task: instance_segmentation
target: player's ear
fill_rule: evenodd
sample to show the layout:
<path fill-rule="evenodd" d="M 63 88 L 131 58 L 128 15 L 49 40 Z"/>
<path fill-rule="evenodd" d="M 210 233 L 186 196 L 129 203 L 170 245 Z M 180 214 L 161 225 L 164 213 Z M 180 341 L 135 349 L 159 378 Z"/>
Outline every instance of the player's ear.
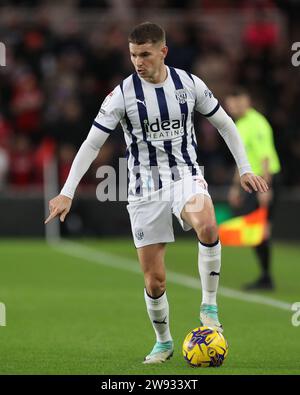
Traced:
<path fill-rule="evenodd" d="M 161 49 L 162 55 L 163 53 L 163 58 L 166 58 L 168 52 L 168 48 L 165 44 Z"/>

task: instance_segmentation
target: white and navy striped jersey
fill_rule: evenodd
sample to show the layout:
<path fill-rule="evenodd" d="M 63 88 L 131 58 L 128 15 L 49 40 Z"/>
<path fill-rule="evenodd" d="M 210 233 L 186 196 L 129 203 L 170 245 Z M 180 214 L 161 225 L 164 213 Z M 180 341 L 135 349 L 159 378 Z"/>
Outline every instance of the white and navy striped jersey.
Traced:
<path fill-rule="evenodd" d="M 129 186 L 128 201 L 147 196 L 150 193 L 178 180 L 187 174 L 197 175 L 201 173 L 197 160 L 196 150 L 197 146 L 194 127 L 193 116 L 195 110 L 208 117 L 214 114 L 219 109 L 219 103 L 201 79 L 183 70 L 167 67 L 168 75 L 165 81 L 159 84 L 153 84 L 141 79 L 136 72 L 127 78 L 106 97 L 93 124 L 100 129 L 108 133 L 112 133 L 120 121 L 124 132 L 127 148 L 127 152 L 129 176 Z"/>

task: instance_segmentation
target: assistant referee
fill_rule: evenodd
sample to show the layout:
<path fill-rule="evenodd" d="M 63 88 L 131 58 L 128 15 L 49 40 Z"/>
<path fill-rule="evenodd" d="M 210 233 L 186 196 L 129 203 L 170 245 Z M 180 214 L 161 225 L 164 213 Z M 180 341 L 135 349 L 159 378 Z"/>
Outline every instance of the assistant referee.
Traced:
<path fill-rule="evenodd" d="M 272 222 L 274 205 L 276 198 L 279 180 L 279 175 L 281 168 L 280 162 L 274 144 L 272 128 L 266 117 L 252 107 L 251 98 L 247 90 L 241 87 L 237 87 L 226 97 L 225 104 L 228 111 L 235 120 L 236 125 L 244 144 L 248 158 L 254 173 L 263 177 L 269 185 L 269 190 L 264 194 L 253 193 L 245 195 L 242 191 L 239 184 L 239 177 L 237 171 L 234 177 L 233 183 L 229 192 L 229 202 L 235 210 L 235 215 L 244 215 L 254 210 L 259 207 L 267 207 L 268 211 L 268 223 L 265 233 L 263 242 L 255 248 L 256 253 L 261 270 L 261 275 L 257 280 L 244 286 L 245 290 L 265 289 L 270 290 L 274 288 L 274 283 L 271 273 L 271 226 Z"/>

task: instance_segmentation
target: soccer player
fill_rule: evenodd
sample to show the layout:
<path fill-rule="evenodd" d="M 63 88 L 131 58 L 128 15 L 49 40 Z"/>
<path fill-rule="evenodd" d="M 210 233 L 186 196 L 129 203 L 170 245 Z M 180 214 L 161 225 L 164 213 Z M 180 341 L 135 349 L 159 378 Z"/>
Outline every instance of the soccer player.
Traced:
<path fill-rule="evenodd" d="M 263 194 L 256 193 L 251 195 L 247 195 L 243 194 L 239 184 L 239 175 L 236 171 L 234 178 L 233 183 L 229 193 L 229 201 L 238 214 L 245 214 L 259 207 L 266 207 L 268 210 L 268 222 L 262 243 L 255 247 L 255 249 L 261 271 L 260 277 L 255 281 L 245 285 L 245 290 L 252 290 L 261 289 L 270 290 L 274 288 L 274 284 L 271 274 L 271 248 L 270 244 L 271 234 L 271 224 L 274 208 L 274 200 L 279 181 L 279 173 L 281 168 L 279 160 L 274 144 L 272 127 L 264 116 L 252 107 L 251 99 L 249 93 L 243 87 L 237 87 L 226 97 L 225 104 L 227 109 L 236 121 L 236 125 L 244 144 L 253 171 L 264 178 L 270 186 L 269 190 Z"/>
<path fill-rule="evenodd" d="M 76 155 L 66 182 L 59 195 L 48 202 L 50 213 L 46 223 L 58 215 L 63 222 L 70 209 L 75 189 L 109 135 L 113 133 L 118 123 L 121 122 L 127 146 L 128 168 L 129 172 L 128 209 L 134 241 L 145 282 L 144 296 L 149 317 L 156 335 L 156 342 L 150 354 L 145 357 L 144 363 L 161 363 L 172 357 L 174 348 L 169 326 L 169 307 L 166 291 L 166 279 L 164 261 L 166 243 L 174 241 L 172 222 L 172 213 L 176 216 L 184 230 L 194 229 L 199 241 L 199 257 L 198 262 L 202 288 L 202 303 L 200 309 L 200 323 L 222 332 L 222 326 L 219 322 L 216 297 L 221 264 L 221 251 L 213 204 L 207 189 L 207 185 L 196 161 L 196 140 L 193 122 L 193 111 L 199 111 L 216 127 L 224 138 L 236 161 L 239 170 L 241 186 L 248 192 L 253 191 L 265 192 L 268 188 L 266 182 L 259 176 L 253 174 L 240 138 L 232 119 L 227 115 L 211 92 L 201 79 L 185 71 L 164 65 L 168 51 L 164 30 L 156 24 L 146 22 L 135 27 L 129 36 L 129 51 L 135 72 L 119 84 L 105 99 L 87 137 Z"/>

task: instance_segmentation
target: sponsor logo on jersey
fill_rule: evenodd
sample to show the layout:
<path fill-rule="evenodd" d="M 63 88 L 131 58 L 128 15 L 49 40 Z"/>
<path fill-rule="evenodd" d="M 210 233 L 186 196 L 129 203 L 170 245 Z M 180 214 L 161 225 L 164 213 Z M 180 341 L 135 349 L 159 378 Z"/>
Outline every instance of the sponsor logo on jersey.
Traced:
<path fill-rule="evenodd" d="M 183 136 L 184 134 L 184 130 L 185 116 L 183 113 L 181 119 L 171 120 L 166 120 L 162 121 L 157 117 L 154 122 L 150 123 L 146 119 L 144 122 L 144 127 L 147 136 L 147 140 L 151 141 L 168 140 Z"/>
<path fill-rule="evenodd" d="M 175 94 L 176 98 L 180 104 L 182 104 L 186 103 L 187 99 L 187 93 L 186 89 L 177 89 L 179 90 L 175 90 Z"/>

